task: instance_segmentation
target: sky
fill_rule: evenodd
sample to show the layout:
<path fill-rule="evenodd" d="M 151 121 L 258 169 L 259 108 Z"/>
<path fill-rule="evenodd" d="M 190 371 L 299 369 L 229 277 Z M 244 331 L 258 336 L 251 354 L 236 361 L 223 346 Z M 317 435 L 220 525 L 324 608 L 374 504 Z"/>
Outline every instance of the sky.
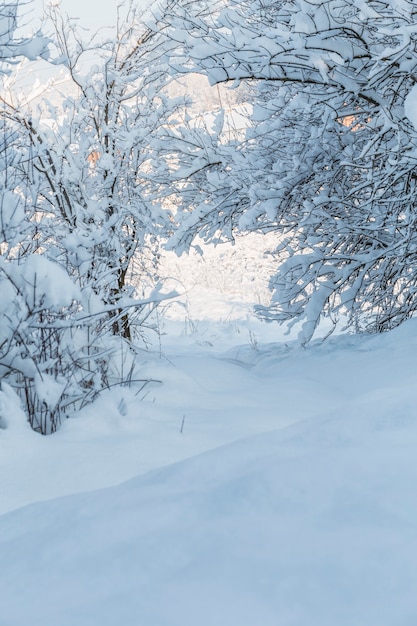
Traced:
<path fill-rule="evenodd" d="M 71 16 L 79 19 L 79 24 L 94 31 L 105 26 L 113 26 L 116 20 L 117 7 L 121 0 L 61 0 L 60 4 L 64 12 Z M 48 4 L 43 0 L 33 0 L 33 6 L 37 15 L 41 15 L 44 4 Z M 141 0 L 138 4 L 142 4 Z"/>

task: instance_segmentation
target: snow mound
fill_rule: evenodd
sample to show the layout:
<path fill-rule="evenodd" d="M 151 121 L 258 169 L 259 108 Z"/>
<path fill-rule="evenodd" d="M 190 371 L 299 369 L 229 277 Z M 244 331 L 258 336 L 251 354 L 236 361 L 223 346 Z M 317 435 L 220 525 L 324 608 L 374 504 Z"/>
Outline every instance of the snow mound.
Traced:
<path fill-rule="evenodd" d="M 65 626 L 112 626 L 117 623 L 127 626 L 180 626 L 196 624 L 200 626 L 278 626 L 350 626 L 354 624 L 411 625 L 417 618 L 415 595 L 417 576 L 415 565 L 417 502 L 415 498 L 417 422 L 411 414 L 358 414 L 332 415 L 303 422 L 279 432 L 255 436 L 108 489 L 33 505 L 0 517 L 0 586 L 2 598 L 2 625 L 24 626 L 32 622 Z"/>

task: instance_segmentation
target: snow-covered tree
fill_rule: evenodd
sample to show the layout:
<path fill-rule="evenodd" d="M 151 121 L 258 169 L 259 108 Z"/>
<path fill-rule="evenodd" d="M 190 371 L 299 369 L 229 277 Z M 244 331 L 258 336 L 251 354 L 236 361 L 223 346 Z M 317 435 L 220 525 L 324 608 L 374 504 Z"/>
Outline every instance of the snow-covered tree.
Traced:
<path fill-rule="evenodd" d="M 153 195 L 149 181 L 158 162 L 153 139 L 159 126 L 167 123 L 175 110 L 163 90 L 169 78 L 161 63 L 160 37 L 156 31 L 141 24 L 132 10 L 119 22 L 116 35 L 103 42 L 85 44 L 71 21 L 63 18 L 56 7 L 52 7 L 51 60 L 67 69 L 67 93 L 60 103 L 43 102 L 39 110 L 29 110 L 4 102 L 1 117 L 3 136 L 3 174 L 8 186 L 2 194 L 1 289 L 8 296 L 1 302 L 0 379 L 5 378 L 21 391 L 32 427 L 43 433 L 53 432 L 68 407 L 79 407 L 109 385 L 128 380 L 132 375 L 136 341 L 148 316 L 162 298 L 157 288 L 144 295 L 141 283 L 143 276 L 135 276 L 138 289 L 128 280 L 133 260 L 158 235 L 163 234 L 168 219 Z"/>
<path fill-rule="evenodd" d="M 262 312 L 269 319 L 302 323 L 302 340 L 309 341 L 323 314 L 335 319 L 340 313 L 359 329 L 378 331 L 389 329 L 413 314 L 417 306 L 416 162 L 417 156 L 417 4 L 407 0 L 392 2 L 356 0 L 227 0 L 193 11 L 193 4 L 186 2 L 172 19 L 171 36 L 181 48 L 170 63 L 175 70 L 205 72 L 212 84 L 247 81 L 254 89 L 252 124 L 237 153 L 233 146 L 228 166 L 234 177 L 240 177 L 240 191 L 232 202 L 227 194 L 215 204 L 205 203 L 208 210 L 193 221 L 187 214 L 175 241 L 190 243 L 190 234 L 181 239 L 191 225 L 194 235 L 201 229 L 228 228 L 277 232 L 279 264 L 277 274 L 270 280 L 274 292 L 272 306 Z"/>
<path fill-rule="evenodd" d="M 86 283 L 108 305 L 115 309 L 113 324 L 114 333 L 131 340 L 131 324 L 135 320 L 123 308 L 123 298 L 129 297 L 129 310 L 133 311 L 131 299 L 134 290 L 128 279 L 133 261 L 156 243 L 156 237 L 163 235 L 169 222 L 168 211 L 161 209 L 152 193 L 150 181 L 158 165 L 156 136 L 160 128 L 168 125 L 178 104 L 167 96 L 165 89 L 170 77 L 162 60 L 162 42 L 157 23 L 155 31 L 140 23 L 140 17 L 132 7 L 118 24 L 116 35 L 99 44 L 83 42 L 72 23 L 54 7 L 50 11 L 57 44 L 58 61 L 68 69 L 68 86 L 75 95 L 69 95 L 63 100 L 64 116 L 51 105 L 49 117 L 53 122 L 31 121 L 30 133 L 39 155 L 35 167 L 44 186 L 44 194 L 39 196 L 38 209 L 45 215 L 53 215 L 53 236 L 60 250 L 56 250 L 57 260 L 71 269 L 83 287 Z M 62 223 L 62 238 L 57 237 L 58 223 Z M 135 276 L 135 281 L 138 286 L 143 276 Z"/>

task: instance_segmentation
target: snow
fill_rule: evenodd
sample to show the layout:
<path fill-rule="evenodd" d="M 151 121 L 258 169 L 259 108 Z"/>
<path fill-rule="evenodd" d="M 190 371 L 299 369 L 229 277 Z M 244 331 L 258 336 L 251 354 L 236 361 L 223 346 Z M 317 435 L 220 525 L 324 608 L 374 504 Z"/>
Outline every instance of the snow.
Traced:
<path fill-rule="evenodd" d="M 412 124 L 415 130 L 417 130 L 417 85 L 414 85 L 411 89 L 404 101 L 404 108 L 405 114 L 408 119 Z"/>
<path fill-rule="evenodd" d="M 3 237 L 7 227 L 8 228 L 16 228 L 24 219 L 24 211 L 21 199 L 17 193 L 6 191 L 2 193 L 0 208 L 0 225 L 1 237 Z"/>
<path fill-rule="evenodd" d="M 0 394 L 0 499 L 0 626 L 25 626 L 30 623 L 63 626 L 138 626 L 335 626 L 414 626 L 417 620 L 415 555 L 417 551 L 415 486 L 417 482 L 416 360 L 417 320 L 408 321 L 395 331 L 379 336 L 342 335 L 302 348 L 274 325 L 255 321 L 248 306 L 262 296 L 267 273 L 261 270 L 263 255 L 258 242 L 249 239 L 243 248 L 212 250 L 200 265 L 191 257 L 175 261 L 167 254 L 167 269 L 185 289 L 178 302 L 161 312 L 161 348 L 144 351 L 138 373 L 153 382 L 132 389 L 116 388 L 101 395 L 97 402 L 66 421 L 55 435 L 43 438 L 27 428 L 12 390 L 5 385 Z M 256 287 L 250 279 L 252 270 L 260 279 Z M 230 291 L 229 284 L 239 285 L 240 293 Z M 236 281 L 237 268 L 242 268 L 242 281 Z"/>
<path fill-rule="evenodd" d="M 62 267 L 43 256 L 38 254 L 27 255 L 24 263 L 15 270 L 16 279 L 22 292 L 28 291 L 28 299 L 37 305 L 41 302 L 45 308 L 61 307 L 66 305 L 70 306 L 74 300 L 81 300 L 82 296 L 80 290 L 71 279 Z"/>

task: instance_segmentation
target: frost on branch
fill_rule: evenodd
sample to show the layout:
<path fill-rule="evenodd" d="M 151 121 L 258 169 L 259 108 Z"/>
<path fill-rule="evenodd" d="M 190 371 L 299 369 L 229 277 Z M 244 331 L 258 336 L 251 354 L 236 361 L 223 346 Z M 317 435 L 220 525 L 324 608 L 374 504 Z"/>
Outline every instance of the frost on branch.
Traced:
<path fill-rule="evenodd" d="M 0 75 L 10 71 L 10 64 L 18 57 L 25 57 L 31 60 L 47 55 L 48 39 L 40 35 L 28 38 L 15 38 L 15 32 L 17 28 L 19 0 L 11 2 L 0 1 Z"/>

